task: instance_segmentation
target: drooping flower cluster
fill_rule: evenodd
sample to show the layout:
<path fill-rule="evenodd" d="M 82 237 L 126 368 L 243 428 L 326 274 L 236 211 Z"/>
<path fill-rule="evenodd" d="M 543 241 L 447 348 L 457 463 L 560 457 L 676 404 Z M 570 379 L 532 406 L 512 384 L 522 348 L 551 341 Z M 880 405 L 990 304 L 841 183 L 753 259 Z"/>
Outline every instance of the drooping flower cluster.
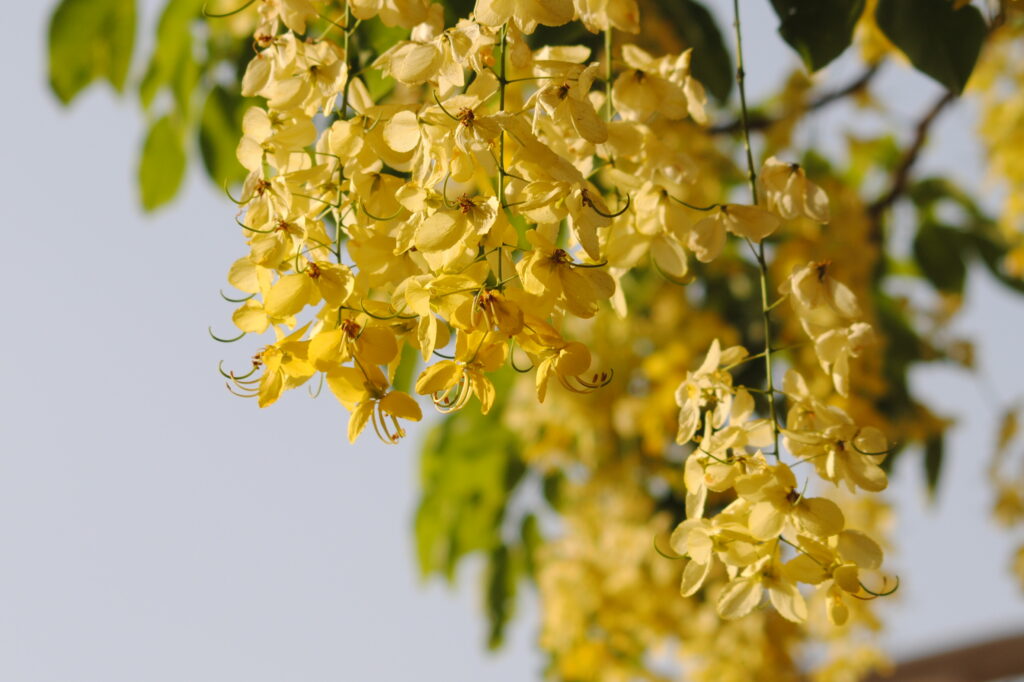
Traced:
<path fill-rule="evenodd" d="M 765 592 L 782 617 L 800 623 L 809 615 L 799 583 L 815 585 L 828 593 L 828 616 L 837 626 L 847 622 L 850 598 L 871 598 L 878 595 L 861 580 L 862 573 L 878 571 L 883 551 L 867 534 L 847 527 L 842 510 L 829 497 L 809 495 L 810 478 L 799 481 L 794 467 L 808 462 L 819 479 L 851 490 L 882 491 L 888 484 L 880 464 L 891 448 L 878 428 L 858 425 L 843 409 L 813 395 L 802 375 L 789 369 L 781 391 L 789 406 L 785 427 L 756 415 L 754 399 L 748 387 L 734 386 L 730 370 L 748 360 L 748 352 L 737 345 L 723 350 L 716 338 L 700 368 L 688 374 L 675 395 L 680 409 L 678 443 L 696 443 L 685 464 L 686 518 L 672 534 L 672 550 L 688 559 L 682 578 L 682 595 L 696 594 L 716 564 L 722 566 L 731 580 L 716 602 L 720 616 L 728 619 L 744 616 L 760 603 Z M 857 311 L 851 290 L 827 276 L 824 264 L 812 264 L 794 272 L 781 288 L 790 298 L 795 312 L 812 340 L 823 368 L 830 373 L 842 395 L 848 393 L 846 357 L 819 340 L 848 329 Z M 704 518 L 710 494 L 724 504 L 712 518 Z M 793 463 L 784 462 L 775 435 L 779 430 Z M 871 331 L 866 322 L 854 322 L 866 334 Z M 774 388 L 765 398 L 774 402 Z"/>
<path fill-rule="evenodd" d="M 705 262 L 721 250 L 727 231 L 760 241 L 778 221 L 758 206 L 720 206 L 713 219 L 690 224 L 681 201 L 690 196 L 689 161 L 659 144 L 660 128 L 692 125 L 683 119 L 706 120 L 703 89 L 689 73 L 689 53 L 656 59 L 634 45 L 621 48 L 627 69 L 608 82 L 614 64 L 593 62 L 587 48 L 550 46 L 531 51 L 525 37 L 539 24 L 556 26 L 577 16 L 572 5 L 545 7 L 524 3 L 482 3 L 474 17 L 445 28 L 439 6 L 409 2 L 397 12 L 355 4 L 347 9 L 341 44 L 330 35 L 301 37 L 318 12 L 310 2 L 262 3 L 254 38 L 258 49 L 243 78 L 243 93 L 267 102 L 247 111 L 237 157 L 249 171 L 239 202 L 250 251 L 232 267 L 229 282 L 250 296 L 233 316 L 241 332 L 262 333 L 272 328 L 278 338 L 254 357 L 255 372 L 231 380 L 263 406 L 318 375 L 354 415 L 348 432 L 352 440 L 371 422 L 382 439 L 396 441 L 404 432 L 400 420 L 420 419 L 417 403 L 391 383 L 407 346 L 429 363 L 414 386 L 443 410 L 462 408 L 475 395 L 486 413 L 494 399 L 489 375 L 517 356 L 535 368 L 537 398 L 542 401 L 552 380 L 573 391 L 589 391 L 608 382 L 612 371 L 594 366 L 587 346 L 564 336 L 564 319 L 593 317 L 601 301 L 614 299 L 621 312 L 626 308 L 619 281 L 651 252 L 668 276 L 684 277 L 690 248 Z M 412 30 L 408 37 L 365 64 L 346 50 L 355 20 L 374 17 Z M 624 197 L 613 211 L 594 175 L 605 166 L 643 198 Z M 376 102 L 358 69 L 397 81 L 395 95 Z M 637 14 L 629 1 L 588 10 L 592 21 Z M 603 91 L 593 88 L 599 73 L 605 73 Z"/>
<path fill-rule="evenodd" d="M 420 0 L 315 5 L 307 0 L 264 0 L 254 35 L 256 50 L 243 79 L 243 94 L 265 102 L 247 111 L 237 157 L 249 173 L 237 203 L 248 250 L 229 270 L 230 284 L 249 295 L 232 316 L 242 334 L 274 332 L 245 375 L 227 374 L 233 389 L 270 406 L 286 390 L 320 380 L 350 412 L 348 436 L 353 442 L 368 425 L 387 443 L 404 436 L 403 422 L 423 417 L 411 389 L 445 412 L 467 408 L 476 400 L 485 414 L 496 404 L 495 374 L 507 367 L 532 374 L 531 401 L 543 402 L 556 392 L 588 393 L 609 385 L 616 367 L 601 362 L 584 328 L 607 307 L 626 318 L 630 280 L 649 265 L 673 284 L 690 281 L 700 269 L 751 247 L 764 281 L 770 275 L 764 242 L 791 221 L 829 222 L 829 200 L 799 166 L 769 158 L 760 171 L 762 202 L 728 203 L 706 179 L 686 140 L 709 121 L 703 87 L 691 74 L 691 51 L 658 57 L 629 42 L 597 59 L 586 46 L 530 45 L 533 30 L 579 19 L 591 30 L 638 30 L 634 0 L 533 2 L 479 0 L 474 14 L 447 27 L 441 6 Z M 686 517 L 671 534 L 671 548 L 684 559 L 681 594 L 713 593 L 718 615 L 729 620 L 749 615 L 765 595 L 784 620 L 802 622 L 810 616 L 802 583 L 824 595 L 830 622 L 843 625 L 858 600 L 880 593 L 867 586 L 883 562 L 881 547 L 852 525 L 835 501 L 798 479 L 803 472 L 850 490 L 880 491 L 886 482 L 879 464 L 890 446 L 879 430 L 856 422 L 827 396 L 814 394 L 801 374 L 790 369 L 781 392 L 789 403 L 785 426 L 777 414 L 770 359 L 774 353 L 766 321 L 765 349 L 757 354 L 714 340 L 703 363 L 677 386 L 678 444 L 693 448 L 680 470 Z M 780 287 L 838 396 L 849 396 L 851 365 L 873 338 L 850 289 L 831 278 L 827 262 L 802 263 Z M 371 20 L 408 30 L 408 36 L 378 54 L 356 48 L 359 22 Z M 767 389 L 734 385 L 732 370 L 759 358 L 767 362 Z M 647 525 L 631 510 L 623 515 L 623 538 L 667 529 L 667 517 Z M 409 387 L 396 378 L 418 358 L 426 365 Z M 655 579 L 674 570 L 657 558 L 648 571 Z M 545 570 L 577 570 L 552 556 Z M 556 646 L 577 646 L 570 638 L 551 637 Z M 339 13 L 315 36 L 310 28 Z M 541 579 L 560 586 L 557 573 Z M 784 461 L 779 436 L 793 462 Z"/>

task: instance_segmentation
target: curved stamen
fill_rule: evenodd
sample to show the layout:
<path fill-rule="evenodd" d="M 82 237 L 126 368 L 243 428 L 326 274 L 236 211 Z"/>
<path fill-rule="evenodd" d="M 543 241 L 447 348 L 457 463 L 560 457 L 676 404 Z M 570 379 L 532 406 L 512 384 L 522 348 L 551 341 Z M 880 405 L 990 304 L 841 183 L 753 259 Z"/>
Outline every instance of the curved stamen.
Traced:
<path fill-rule="evenodd" d="M 862 582 L 858 581 L 860 588 L 872 596 L 869 597 L 861 597 L 857 595 L 852 595 L 855 597 L 862 600 L 871 600 L 876 598 L 889 596 L 899 589 L 900 584 L 899 577 L 895 576 L 895 585 L 889 590 L 881 592 L 875 592 L 865 586 Z"/>
<path fill-rule="evenodd" d="M 324 383 L 324 373 L 320 373 L 319 378 L 319 382 L 316 391 L 314 392 L 311 387 L 307 387 L 307 390 L 311 398 L 317 398 L 320 394 L 322 390 Z"/>
<path fill-rule="evenodd" d="M 377 217 L 366 210 L 365 204 L 360 201 L 359 206 L 360 210 L 366 215 L 375 221 L 380 222 L 386 222 L 392 220 L 396 218 L 401 214 L 404 209 L 404 207 L 399 208 L 399 209 L 393 216 L 386 218 Z"/>
<path fill-rule="evenodd" d="M 226 301 L 234 303 L 243 303 L 251 299 L 256 296 L 256 293 L 250 294 L 249 295 L 239 299 L 229 297 L 225 295 L 222 289 L 219 292 L 222 298 Z"/>
<path fill-rule="evenodd" d="M 273 228 L 266 230 L 262 230 L 250 227 L 238 220 L 237 215 L 234 219 L 237 225 L 248 231 L 256 233 L 265 234 L 269 234 L 275 231 Z"/>
<path fill-rule="evenodd" d="M 222 359 L 218 364 L 218 372 L 224 377 L 232 381 L 239 382 L 248 378 L 257 371 L 258 367 L 254 366 L 247 374 L 243 375 L 237 376 L 232 372 L 229 373 L 224 371 L 222 367 L 223 363 Z"/>
<path fill-rule="evenodd" d="M 373 131 L 377 126 L 380 122 L 382 118 L 382 114 L 378 113 L 372 124 L 367 128 L 364 129 L 364 133 L 368 133 Z"/>
<path fill-rule="evenodd" d="M 201 10 L 202 16 L 209 18 L 226 18 L 242 12 L 255 3 L 256 0 L 249 0 L 238 8 L 234 10 L 224 13 L 211 13 L 207 11 L 207 3 L 204 3 Z"/>
<path fill-rule="evenodd" d="M 870 456 L 881 456 L 888 455 L 898 450 L 901 446 L 897 444 L 887 450 L 879 452 L 868 452 L 860 449 L 856 444 L 855 439 L 848 442 L 854 450 L 863 455 Z"/>
<path fill-rule="evenodd" d="M 215 340 L 222 343 L 231 343 L 239 340 L 247 334 L 244 331 L 236 337 L 229 339 L 221 338 L 215 335 L 212 331 L 212 327 L 208 327 L 208 332 L 211 337 Z"/>
<path fill-rule="evenodd" d="M 249 202 L 245 201 L 236 200 L 233 196 L 228 188 L 228 184 L 226 182 L 223 188 L 226 194 L 231 201 L 236 204 L 240 206 Z"/>
<path fill-rule="evenodd" d="M 631 202 L 631 196 L 627 194 L 625 204 L 619 211 L 610 214 L 602 211 L 591 201 L 588 201 L 587 204 L 593 211 L 602 216 L 608 218 L 615 218 L 622 215 L 630 208 Z"/>
<path fill-rule="evenodd" d="M 442 187 L 442 199 L 444 204 L 446 208 L 451 209 L 455 209 L 455 204 L 448 200 L 447 192 L 447 188 L 448 182 L 451 176 L 450 171 L 445 177 Z"/>
<path fill-rule="evenodd" d="M 673 556 L 666 553 L 660 549 L 657 543 L 657 536 L 654 536 L 652 540 L 653 547 L 656 553 L 665 558 L 671 560 L 682 560 L 687 557 L 681 556 Z"/>
<path fill-rule="evenodd" d="M 238 397 L 245 398 L 252 398 L 258 396 L 258 390 L 254 389 L 252 393 L 246 394 L 240 393 L 234 390 L 229 382 L 225 382 L 225 385 L 229 391 L 229 392 Z"/>
<path fill-rule="evenodd" d="M 416 315 L 406 316 L 397 312 L 391 315 L 383 316 L 373 313 L 366 309 L 364 301 L 360 300 L 360 311 L 375 319 L 384 321 L 396 319 L 401 319 L 406 320 L 419 318 Z M 357 309 L 345 306 L 341 307 L 349 310 L 355 310 Z"/>
<path fill-rule="evenodd" d="M 650 260 L 656 272 L 663 278 L 670 283 L 679 286 L 687 286 L 695 280 L 695 275 L 689 274 L 682 278 L 676 277 L 664 271 L 660 266 L 652 253 Z"/>
<path fill-rule="evenodd" d="M 441 102 L 436 91 L 432 91 L 433 97 L 438 106 L 440 107 L 443 113 L 453 120 L 458 122 L 460 119 L 449 112 L 444 106 Z"/>
<path fill-rule="evenodd" d="M 293 192 L 292 195 L 320 202 L 326 205 L 336 209 L 340 209 L 341 205 L 340 201 L 336 204 L 330 202 L 320 198 L 314 196 L 298 193 Z"/>
<path fill-rule="evenodd" d="M 514 371 L 521 373 L 528 373 L 534 369 L 534 365 L 531 364 L 531 366 L 525 369 L 521 369 L 516 365 L 514 351 L 515 341 L 513 338 L 510 342 L 509 357 L 509 362 Z"/>
<path fill-rule="evenodd" d="M 694 205 L 666 193 L 666 196 L 671 199 L 684 206 L 691 209 L 704 212 L 712 210 L 721 206 L 721 204 L 716 203 L 703 207 Z"/>

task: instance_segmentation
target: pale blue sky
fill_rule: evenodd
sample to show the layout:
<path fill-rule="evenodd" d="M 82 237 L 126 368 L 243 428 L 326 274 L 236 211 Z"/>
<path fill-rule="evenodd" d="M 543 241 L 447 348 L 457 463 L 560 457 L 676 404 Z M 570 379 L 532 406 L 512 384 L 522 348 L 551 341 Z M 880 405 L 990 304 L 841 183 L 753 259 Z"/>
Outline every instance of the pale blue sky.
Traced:
<path fill-rule="evenodd" d="M 228 332 L 230 307 L 217 296 L 228 266 L 243 250 L 232 218 L 235 208 L 193 168 L 181 200 L 154 216 L 142 216 L 135 200 L 134 167 L 144 125 L 136 107 L 96 87 L 65 112 L 46 91 L 44 39 L 49 2 L 9 2 L 6 58 L 0 67 L 10 96 L 0 117 L 7 132 L 0 169 L 7 257 L 0 273 L 9 304 L 0 374 L 5 389 L 0 396 L 0 547 L 0 679 L 15 682 L 256 682 L 352 680 L 524 680 L 537 678 L 542 661 L 534 648 L 536 605 L 526 599 L 504 652 L 487 655 L 475 566 L 464 566 L 458 591 L 417 581 L 410 528 L 416 495 L 417 428 L 400 447 L 387 448 L 365 436 L 355 448 L 345 442 L 346 413 L 328 396 L 312 401 L 297 392 L 266 411 L 228 394 L 215 370 L 218 359 L 242 363 L 244 349 L 210 342 L 206 326 Z M 895 656 L 1024 624 L 1024 602 L 1007 572 L 1011 542 L 988 522 L 989 492 L 982 477 L 996 425 L 973 379 L 952 369 L 930 369 L 915 375 L 915 383 L 934 406 L 965 415 L 953 435 L 938 508 L 925 508 L 918 456 L 906 454 L 891 492 L 901 511 L 896 565 L 904 581 L 899 598 L 890 602 L 889 648 Z M 980 361 L 1003 400 L 1017 395 L 1024 383 L 1017 339 L 1024 335 L 1024 302 L 1010 298 L 985 277 L 972 278 L 966 310 L 956 325 L 978 341 Z M 745 0 L 750 80 L 755 92 L 793 58 L 773 35 L 775 23 L 762 0 Z M 977 179 L 976 151 L 969 143 L 969 115 L 954 111 L 942 119 L 925 163 Z M 909 112 L 925 109 L 937 90 L 921 77 L 892 71 L 879 86 Z M 827 120 L 812 135 L 833 134 Z"/>

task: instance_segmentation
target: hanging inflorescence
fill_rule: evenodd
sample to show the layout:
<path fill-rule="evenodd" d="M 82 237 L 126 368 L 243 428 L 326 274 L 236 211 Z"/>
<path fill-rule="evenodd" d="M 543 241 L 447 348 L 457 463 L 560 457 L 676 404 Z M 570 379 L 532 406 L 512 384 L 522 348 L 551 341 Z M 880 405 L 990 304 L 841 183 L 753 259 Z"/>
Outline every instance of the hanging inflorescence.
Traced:
<path fill-rule="evenodd" d="M 634 0 L 478 0 L 474 13 L 447 27 L 442 6 L 423 0 L 351 0 L 343 5 L 296 0 L 262 0 L 253 37 L 255 52 L 242 80 L 242 94 L 263 101 L 246 112 L 236 156 L 249 173 L 236 203 L 249 252 L 232 265 L 228 280 L 244 294 L 232 318 L 242 335 L 274 332 L 245 374 L 225 373 L 232 391 L 270 406 L 286 389 L 322 382 L 350 412 L 348 436 L 352 442 L 369 426 L 387 443 L 404 436 L 403 422 L 421 420 L 420 404 L 395 382 L 410 348 L 427 364 L 411 387 L 445 413 L 476 403 L 485 414 L 496 401 L 494 374 L 506 366 L 535 377 L 535 400 L 543 402 L 554 385 L 575 393 L 595 392 L 613 380 L 615 371 L 570 331 L 608 304 L 623 318 L 630 313 L 624 282 L 633 270 L 652 267 L 673 283 L 689 283 L 700 265 L 748 247 L 760 272 L 765 347 L 755 354 L 714 340 L 703 363 L 678 386 L 678 443 L 692 449 L 685 463 L 686 518 L 671 536 L 671 548 L 683 560 L 682 594 L 693 596 L 713 573 L 727 576 L 715 604 L 724 619 L 745 616 L 767 595 L 780 615 L 798 623 L 809 617 L 801 583 L 827 594 L 827 615 L 836 625 L 847 621 L 849 599 L 872 599 L 890 588 L 877 574 L 883 551 L 866 533 L 849 527 L 825 484 L 876 493 L 887 485 L 880 463 L 892 446 L 880 430 L 858 424 L 832 400 L 850 392 L 851 362 L 871 346 L 873 335 L 850 288 L 833 278 L 829 262 L 807 262 L 771 289 L 766 241 L 788 221 L 830 222 L 829 199 L 798 165 L 770 157 L 757 172 L 748 146 L 751 203 L 704 195 L 696 161 L 667 140 L 682 138 L 708 123 L 704 90 L 690 71 L 691 51 L 658 57 L 629 42 L 612 47 L 612 31 L 638 32 L 638 9 Z M 833 394 L 814 394 L 802 375 L 790 368 L 779 391 L 774 382 L 771 315 L 776 311 L 800 322 Z M 533 49 L 528 39 L 538 26 L 558 26 L 574 20 L 608 36 L 600 59 L 584 46 L 548 45 Z M 359 22 L 375 19 L 409 33 L 379 54 L 357 44 Z M 765 363 L 764 387 L 734 385 L 732 370 L 755 359 Z M 397 84 L 386 97 L 374 86 L 384 78 Z"/>

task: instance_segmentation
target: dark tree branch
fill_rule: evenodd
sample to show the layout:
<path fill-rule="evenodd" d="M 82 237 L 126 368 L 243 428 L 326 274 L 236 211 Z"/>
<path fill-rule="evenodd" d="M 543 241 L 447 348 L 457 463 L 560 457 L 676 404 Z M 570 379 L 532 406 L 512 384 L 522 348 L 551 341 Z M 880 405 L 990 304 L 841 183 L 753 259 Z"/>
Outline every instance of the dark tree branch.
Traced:
<path fill-rule="evenodd" d="M 809 103 L 802 111 L 806 112 L 814 111 L 862 90 L 868 85 L 880 69 L 881 63 L 878 63 L 865 70 L 860 76 L 843 87 L 823 94 Z M 763 130 L 778 122 L 782 118 L 754 114 L 749 117 L 748 124 L 748 130 Z M 710 127 L 707 131 L 713 134 L 725 134 L 741 132 L 743 128 L 740 118 L 729 122 Z"/>
<path fill-rule="evenodd" d="M 874 675 L 864 682 L 983 682 L 1006 678 L 1024 673 L 1024 633 L 939 653 L 898 664 L 889 676 Z"/>
<path fill-rule="evenodd" d="M 912 168 L 918 159 L 925 143 L 932 124 L 945 107 L 957 97 L 951 90 L 937 100 L 919 121 L 915 128 L 914 137 L 910 145 L 905 151 L 898 165 L 893 173 L 889 189 L 881 196 L 869 205 L 867 211 L 872 220 L 877 222 L 880 218 L 882 213 L 888 208 L 902 195 L 906 188 Z"/>

